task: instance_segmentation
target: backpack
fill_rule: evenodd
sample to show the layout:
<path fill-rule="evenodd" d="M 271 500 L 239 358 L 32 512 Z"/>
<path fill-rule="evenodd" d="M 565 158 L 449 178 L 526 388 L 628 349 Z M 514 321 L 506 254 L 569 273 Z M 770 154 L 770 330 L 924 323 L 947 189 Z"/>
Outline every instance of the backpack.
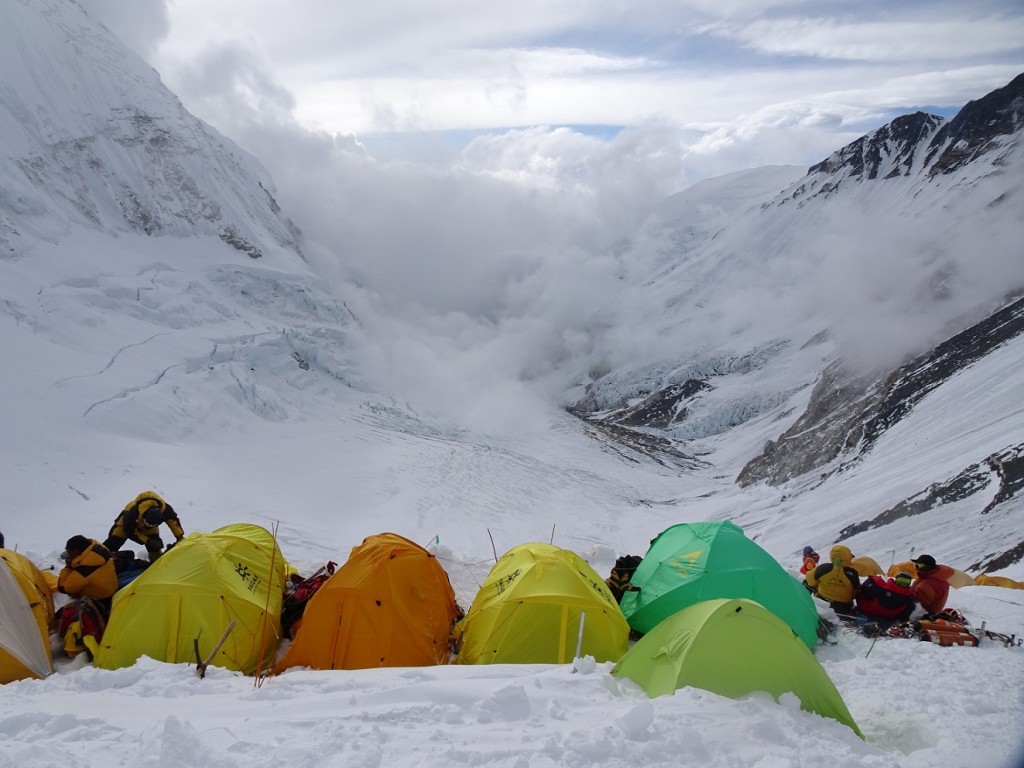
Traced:
<path fill-rule="evenodd" d="M 638 589 L 631 584 L 632 576 L 642 560 L 639 556 L 630 555 L 618 558 L 606 582 L 616 602 L 621 602 L 622 595 L 627 591 L 634 591 Z"/>
<path fill-rule="evenodd" d="M 334 574 L 337 564 L 331 560 L 326 565 L 317 570 L 313 575 L 297 584 L 291 592 L 285 596 L 282 605 L 281 620 L 282 628 L 288 636 L 293 638 L 299 627 L 305 609 L 308 602 L 319 588 Z"/>
<path fill-rule="evenodd" d="M 63 641 L 63 649 L 70 659 L 84 652 L 92 662 L 106 627 L 108 615 L 102 603 L 88 597 L 81 597 L 61 607 L 55 614 L 58 635 Z"/>
<path fill-rule="evenodd" d="M 864 580 L 856 597 L 857 606 L 862 613 L 869 616 L 886 619 L 904 619 L 908 617 L 916 604 L 914 598 L 912 589 L 884 581 L 881 577 L 873 575 Z"/>
<path fill-rule="evenodd" d="M 139 576 L 150 564 L 148 561 L 136 559 L 134 552 L 128 551 L 117 551 L 112 554 L 116 571 L 118 578 L 119 588 L 122 588 Z"/>

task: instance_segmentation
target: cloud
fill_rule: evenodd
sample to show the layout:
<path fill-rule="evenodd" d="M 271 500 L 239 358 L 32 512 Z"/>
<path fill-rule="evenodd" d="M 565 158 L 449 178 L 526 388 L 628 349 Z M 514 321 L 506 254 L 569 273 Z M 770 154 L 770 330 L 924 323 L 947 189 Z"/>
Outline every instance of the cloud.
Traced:
<path fill-rule="evenodd" d="M 786 292 L 821 244 L 794 241 L 792 253 L 751 275 L 694 326 L 666 331 L 663 309 L 684 294 L 651 296 L 640 276 L 657 274 L 682 257 L 672 234 L 644 226 L 655 204 L 690 181 L 771 163 L 809 165 L 887 119 L 915 89 L 937 103 L 967 89 L 971 98 L 1007 81 L 1002 63 L 914 67 L 902 61 L 796 66 L 773 59 L 729 61 L 718 67 L 671 57 L 668 4 L 644 3 L 642 18 L 621 21 L 630 34 L 649 32 L 652 45 L 578 44 L 582 30 L 609 32 L 606 24 L 578 18 L 579 6 L 557 5 L 551 23 L 537 17 L 508 20 L 506 29 L 461 3 L 443 4 L 431 20 L 419 6 L 389 30 L 366 8 L 342 24 L 325 5 L 320 25 L 309 26 L 291 14 L 268 33 L 269 4 L 256 1 L 241 19 L 200 18 L 189 0 L 178 0 L 175 22 L 191 17 L 190 37 L 161 49 L 162 74 L 189 107 L 262 160 L 277 184 L 276 197 L 306 235 L 305 251 L 380 344 L 363 349 L 365 373 L 401 399 L 451 409 L 448 415 L 492 424 L 519 418 L 539 401 L 556 402 L 580 370 L 597 358 L 616 363 L 683 352 L 698 338 L 707 341 L 746 329 L 807 318 L 827 325 L 824 309 L 850 308 L 836 323 L 852 340 L 880 335 L 866 326 L 885 313 L 858 315 L 854 310 L 873 296 L 870 281 L 855 270 L 854 252 L 835 256 L 833 276 L 850 269 L 851 301 L 817 302 L 833 285 L 822 277 L 806 295 Z M 392 148 L 408 136 L 416 151 L 388 153 L 421 159 L 417 163 L 378 160 L 359 137 L 372 131 L 393 131 Z M 448 33 L 443 25 L 453 11 L 466 10 L 466 29 Z M 445 142 L 443 129 L 472 129 L 462 147 Z M 572 125 L 622 126 L 600 138 Z M 735 21 L 704 39 L 741 35 Z M 899 307 L 904 297 L 893 294 L 878 306 Z M 701 31 L 686 29 L 687 44 L 700 42 Z M 297 43 L 301 29 L 310 32 L 305 49 Z M 810 46 L 817 34 L 807 29 L 802 44 Z M 702 22 L 711 11 L 693 3 Z M 726 3 L 717 19 L 738 8 Z"/>
<path fill-rule="evenodd" d="M 793 102 L 773 105 L 725 123 L 702 126 L 695 140 L 688 143 L 683 163 L 686 171 L 695 181 L 737 169 L 752 168 L 765 164 L 765 158 L 773 158 L 775 162 L 809 165 L 808 158 L 823 159 L 840 147 L 854 140 L 864 133 L 861 126 L 885 124 L 885 115 L 839 102 Z"/>
<path fill-rule="evenodd" d="M 536 125 L 637 125 L 658 117 L 682 127 L 726 121 L 777 105 L 798 102 L 841 102 L 840 93 L 855 99 L 848 105 L 870 110 L 926 104 L 959 106 L 966 92 L 976 94 L 1008 81 L 1007 73 L 1021 67 L 1024 14 L 1011 3 L 981 0 L 967 14 L 953 2 L 907 2 L 893 7 L 868 4 L 832 17 L 799 1 L 770 3 L 648 0 L 630 5 L 531 0 L 512 9 L 485 8 L 462 0 L 440 0 L 428 9 L 410 2 L 346 9 L 322 0 L 308 0 L 300 13 L 282 14 L 270 0 L 224 0 L 215 4 L 178 0 L 171 6 L 172 29 L 155 60 L 166 81 L 177 87 L 177 70 L 219 46 L 247 49 L 295 98 L 295 118 L 308 128 L 343 133 L 491 130 Z M 929 101 L 916 101 L 909 80 L 917 79 Z"/>
<path fill-rule="evenodd" d="M 466 402 L 477 402 L 476 417 L 483 423 L 516 417 L 510 403 L 527 403 L 549 387 L 556 391 L 566 383 L 548 380 L 560 363 L 586 353 L 598 341 L 609 319 L 605 300 L 621 288 L 622 266 L 612 246 L 637 230 L 653 205 L 678 188 L 682 153 L 676 129 L 659 121 L 623 130 L 607 141 L 560 126 L 494 132 L 475 138 L 450 165 L 377 161 L 355 137 L 305 129 L 293 117 L 294 102 L 252 51 L 234 43 L 206 52 L 177 75 L 203 113 L 265 164 L 277 186 L 276 197 L 305 234 L 304 250 L 381 344 L 365 351 L 366 374 L 392 393 L 411 402 L 427 402 L 468 419 Z"/>
<path fill-rule="evenodd" d="M 807 18 L 760 19 L 747 24 L 735 23 L 719 23 L 703 28 L 708 34 L 734 41 L 765 54 L 812 57 L 829 60 L 908 62 L 927 60 L 950 60 L 1002 53 L 1020 53 L 1024 47 L 1024 17 L 979 17 L 973 12 L 970 16 L 903 19 L 899 18 L 876 21 L 842 19 L 825 17 Z"/>

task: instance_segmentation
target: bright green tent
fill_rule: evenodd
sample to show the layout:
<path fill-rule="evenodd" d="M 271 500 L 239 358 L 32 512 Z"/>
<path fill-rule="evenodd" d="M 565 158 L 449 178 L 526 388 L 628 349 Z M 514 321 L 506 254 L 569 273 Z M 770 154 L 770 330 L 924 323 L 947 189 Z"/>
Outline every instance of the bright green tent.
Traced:
<path fill-rule="evenodd" d="M 767 691 L 777 700 L 783 693 L 791 692 L 800 700 L 802 709 L 835 719 L 862 735 L 836 688 L 819 662 L 787 625 L 756 602 L 744 599 L 717 599 L 702 602 L 684 609 L 663 621 L 638 641 L 614 667 L 612 674 L 633 679 L 652 697 L 672 694 L 675 690 L 688 686 L 713 692 L 731 698 L 738 698 L 755 691 Z"/>
<path fill-rule="evenodd" d="M 286 563 L 270 531 L 255 525 L 237 523 L 209 533 L 193 532 L 152 564 L 141 575 L 115 594 L 110 619 L 94 662 L 99 668 L 114 669 L 132 665 L 143 655 L 171 663 L 195 662 L 194 639 L 199 638 L 199 649 L 204 661 L 233 620 L 236 624 L 210 664 L 250 675 L 271 662 L 281 638 L 280 618 Z"/>
<path fill-rule="evenodd" d="M 628 647 L 629 627 L 607 586 L 586 561 L 574 553 L 545 543 L 528 543 L 513 548 L 496 563 L 478 592 L 467 615 L 455 628 L 459 647 L 455 663 L 466 664 L 511 663 L 566 663 L 574 659 L 579 633 L 581 613 L 585 612 L 581 650 L 581 655 L 594 657 L 598 661 L 618 660 Z"/>
<path fill-rule="evenodd" d="M 756 601 L 787 623 L 812 651 L 816 647 L 818 616 L 809 592 L 768 553 L 745 535 L 740 527 L 728 521 L 677 524 L 668 528 L 655 538 L 632 578 L 631 584 L 638 591 L 626 591 L 620 605 L 631 627 L 641 633 L 648 633 L 660 622 L 682 609 L 703 601 L 718 598 L 744 598 Z"/>

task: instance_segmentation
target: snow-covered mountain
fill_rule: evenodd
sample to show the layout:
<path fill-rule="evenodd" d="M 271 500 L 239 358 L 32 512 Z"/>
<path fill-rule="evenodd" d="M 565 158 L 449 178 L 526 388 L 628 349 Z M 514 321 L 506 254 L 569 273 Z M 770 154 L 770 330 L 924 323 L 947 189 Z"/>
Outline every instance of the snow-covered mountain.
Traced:
<path fill-rule="evenodd" d="M 625 286 L 615 315 L 625 339 L 641 328 L 648 341 L 624 350 L 598 346 L 579 366 L 579 387 L 564 396 L 571 414 L 557 428 L 596 439 L 598 451 L 654 474 L 613 491 L 594 485 L 585 492 L 609 508 L 655 504 L 652 529 L 677 519 L 732 516 L 770 547 L 789 552 L 811 519 L 815 538 L 868 546 L 895 538 L 909 546 L 930 526 L 971 517 L 976 535 L 957 539 L 947 554 L 964 564 L 1006 566 L 1019 560 L 1021 528 L 1008 522 L 1021 507 L 1016 467 L 1024 425 L 1013 394 L 1020 385 L 1022 258 L 1022 76 L 946 120 L 920 113 L 896 119 L 806 170 L 768 166 L 703 182 L 663 202 L 644 235 L 661 246 L 642 257 L 620 244 Z M 295 228 L 271 197 L 272 183 L 256 161 L 186 111 L 150 68 L 70 2 L 17 0 L 0 32 L 3 228 L 5 347 L 5 385 L 26 400 L 10 399 L 9 422 L 39 436 L 40 450 L 64 450 L 68 422 L 116 439 L 197 440 L 253 418 L 259 423 L 322 422 L 326 414 L 363 413 L 401 434 L 460 440 L 466 433 L 389 399 L 384 381 L 365 382 L 360 364 L 389 340 L 371 339 L 301 256 Z M 480 505 L 447 496 L 441 503 L 471 522 Z M 501 527 L 503 505 L 486 492 L 487 517 Z M 784 521 L 765 529 L 765 505 Z M 881 481 L 894 465 L 916 468 Z M 567 464 L 590 462 L 585 449 Z M 952 484 L 962 488 L 957 494 L 935 492 Z M 696 491 L 665 491 L 666 482 Z"/>
<path fill-rule="evenodd" d="M 961 556 L 977 568 L 1002 567 L 1020 560 L 1024 546 L 1019 530 L 1005 523 L 1021 512 L 1019 464 L 1024 425 L 1018 403 L 1024 347 L 1021 295 L 1024 271 L 1018 236 L 1024 229 L 1024 75 L 968 106 L 950 120 L 920 113 L 899 118 L 844 147 L 759 205 L 728 211 L 697 237 L 692 224 L 674 225 L 677 262 L 656 281 L 664 299 L 657 321 L 667 328 L 695 326 L 688 355 L 603 372 L 572 405 L 573 411 L 605 431 L 639 446 L 638 435 L 664 452 L 671 443 L 681 455 L 721 454 L 722 441 L 754 440 L 735 480 L 742 486 L 764 484 L 780 488 L 792 515 L 824 521 L 821 499 L 837 486 L 878 488 L 875 474 L 893 465 L 915 466 L 905 485 L 884 484 L 890 495 L 867 500 L 864 494 L 835 517 L 834 539 L 861 546 L 865 530 L 884 530 L 904 541 L 912 525 L 940 527 L 955 523 L 974 526 L 979 537 Z M 738 293 L 755 308 L 745 315 L 731 308 Z M 943 409 L 924 421 L 921 414 L 940 401 Z M 898 447 L 887 437 L 902 433 Z"/>
<path fill-rule="evenodd" d="M 4 268 L 3 315 L 16 326 L 6 334 L 7 360 L 44 357 L 65 374 L 39 408 L 48 413 L 52 397 L 98 429 L 145 435 L 155 422 L 165 437 L 190 432 L 211 421 L 210 404 L 199 405 L 188 393 L 198 385 L 222 391 L 214 400 L 272 420 L 287 418 L 300 400 L 295 389 L 310 397 L 318 388 L 284 382 L 313 370 L 332 382 L 352 383 L 345 340 L 356 324 L 344 304 L 332 296 L 302 258 L 295 229 L 274 200 L 272 183 L 256 160 L 188 112 L 151 69 L 72 3 L 59 0 L 19 0 L 6 4 L 0 36 L 0 263 Z M 274 372 L 275 386 L 265 388 L 255 379 L 266 367 Z M 26 385 L 9 366 L 11 388 Z M 66 327 L 83 328 L 83 334 L 71 340 Z M 30 382 L 26 388 L 39 398 L 40 385 Z"/>
<path fill-rule="evenodd" d="M 297 250 L 296 233 L 272 197 L 273 185 L 255 159 L 186 111 L 177 98 L 161 84 L 158 74 L 84 14 L 79 5 L 59 0 L 14 0 L 5 4 L 0 44 L 3 80 L 0 84 L 0 174 L 4 180 L 0 202 L 0 255 L 20 256 L 40 240 L 53 242 L 68 235 L 73 224 L 112 234 L 131 232 L 154 236 L 214 235 L 255 259 L 272 250 Z"/>

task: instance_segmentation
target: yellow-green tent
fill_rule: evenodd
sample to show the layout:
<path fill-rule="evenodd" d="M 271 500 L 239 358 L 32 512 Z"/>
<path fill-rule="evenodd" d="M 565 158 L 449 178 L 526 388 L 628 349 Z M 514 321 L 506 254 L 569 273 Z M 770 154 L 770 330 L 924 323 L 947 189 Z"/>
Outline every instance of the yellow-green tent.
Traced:
<path fill-rule="evenodd" d="M 42 573 L 28 558 L 12 550 L 0 549 L 0 683 L 29 678 L 44 678 L 53 671 L 49 633 L 54 623 L 54 609 L 52 597 Z"/>
<path fill-rule="evenodd" d="M 862 735 L 839 693 L 821 665 L 795 632 L 774 614 L 752 600 L 719 598 L 696 603 L 663 620 L 637 642 L 614 667 L 611 674 L 632 679 L 644 688 L 651 697 L 667 695 L 687 686 L 706 690 L 731 698 L 739 698 L 755 691 L 766 691 L 777 700 L 783 693 L 791 692 L 800 700 L 802 709 L 835 719 Z"/>
<path fill-rule="evenodd" d="M 129 666 L 144 655 L 162 661 L 174 663 L 195 662 L 194 640 L 199 639 L 199 652 L 204 662 L 232 621 L 237 622 L 210 664 L 250 675 L 267 666 L 274 657 L 281 638 L 280 620 L 286 563 L 270 532 L 254 524 L 235 524 L 207 533 L 191 533 L 114 596 L 111 616 L 93 664 L 109 670 Z"/>
<path fill-rule="evenodd" d="M 584 613 L 581 655 L 594 657 L 598 661 L 618 660 L 628 647 L 629 627 L 607 586 L 586 561 L 574 553 L 545 543 L 527 543 L 513 548 L 496 563 L 478 592 L 467 615 L 455 628 L 459 649 L 455 662 L 463 664 L 516 663 L 567 663 L 574 658 L 579 635 L 580 617 Z"/>

